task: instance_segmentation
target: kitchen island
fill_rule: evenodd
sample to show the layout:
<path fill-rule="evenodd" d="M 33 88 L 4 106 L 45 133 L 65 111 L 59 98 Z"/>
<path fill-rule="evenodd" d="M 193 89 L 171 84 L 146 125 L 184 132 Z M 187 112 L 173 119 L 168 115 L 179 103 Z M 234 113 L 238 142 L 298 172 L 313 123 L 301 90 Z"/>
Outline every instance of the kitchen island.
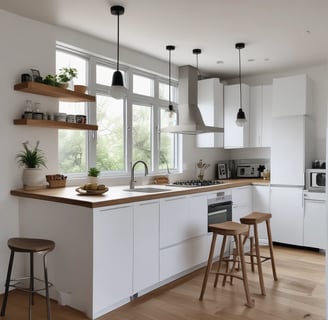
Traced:
<path fill-rule="evenodd" d="M 127 187 L 110 187 L 108 192 L 99 196 L 82 195 L 75 191 L 75 187 L 36 190 L 32 191 L 14 190 L 10 194 L 19 197 L 20 224 L 21 236 L 47 238 L 56 241 L 56 248 L 49 256 L 49 277 L 54 284 L 51 295 L 56 300 L 86 313 L 89 318 L 94 319 L 122 305 L 139 296 L 178 278 L 204 265 L 207 259 L 211 237 L 207 230 L 207 196 L 218 191 L 255 184 L 269 184 L 262 179 L 240 179 L 238 180 L 228 180 L 223 184 L 211 186 L 191 188 L 155 185 L 147 186 L 166 190 L 160 192 L 148 193 L 125 191 Z M 173 223 L 168 220 L 169 215 L 174 219 Z M 179 224 L 181 229 L 174 230 Z M 41 274 L 41 269 L 36 272 Z"/>

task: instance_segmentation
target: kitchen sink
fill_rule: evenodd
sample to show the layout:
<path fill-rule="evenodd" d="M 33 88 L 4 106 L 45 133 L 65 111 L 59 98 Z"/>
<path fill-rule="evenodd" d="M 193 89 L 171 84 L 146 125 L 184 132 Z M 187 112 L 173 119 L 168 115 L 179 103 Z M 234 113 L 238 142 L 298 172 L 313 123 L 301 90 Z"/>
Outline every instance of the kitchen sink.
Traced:
<path fill-rule="evenodd" d="M 131 189 L 127 189 L 123 191 L 134 192 L 151 193 L 161 192 L 170 191 L 171 189 L 158 188 L 154 187 L 138 187 L 140 188 Z"/>

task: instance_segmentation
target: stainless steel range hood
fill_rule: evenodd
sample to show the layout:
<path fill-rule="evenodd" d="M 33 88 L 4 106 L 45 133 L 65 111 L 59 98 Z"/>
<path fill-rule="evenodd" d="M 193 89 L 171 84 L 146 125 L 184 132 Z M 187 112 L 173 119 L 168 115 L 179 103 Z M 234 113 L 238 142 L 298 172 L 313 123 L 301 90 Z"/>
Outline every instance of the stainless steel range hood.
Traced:
<path fill-rule="evenodd" d="M 174 126 L 169 126 L 162 129 L 161 132 L 166 132 L 184 134 L 193 135 L 202 133 L 217 132 L 224 132 L 223 128 L 214 127 L 210 126 L 206 126 L 203 120 L 199 109 L 197 105 L 198 99 L 197 89 L 198 83 L 198 74 L 197 69 L 193 67 L 188 65 L 189 66 L 183 66 L 179 68 L 179 96 L 178 115 L 178 119 L 179 123 Z"/>

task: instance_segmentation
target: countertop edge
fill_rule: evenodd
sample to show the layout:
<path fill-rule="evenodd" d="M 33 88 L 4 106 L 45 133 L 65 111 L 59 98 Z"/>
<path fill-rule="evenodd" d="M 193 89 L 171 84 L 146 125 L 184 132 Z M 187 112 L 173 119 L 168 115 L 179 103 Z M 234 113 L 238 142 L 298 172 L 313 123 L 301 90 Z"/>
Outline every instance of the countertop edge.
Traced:
<path fill-rule="evenodd" d="M 76 187 L 70 187 L 49 189 L 33 190 L 28 190 L 18 189 L 9 191 L 11 195 L 26 198 L 35 199 L 54 202 L 72 205 L 76 205 L 89 208 L 96 208 L 130 203 L 158 199 L 186 195 L 209 192 L 219 190 L 251 185 L 261 185 L 265 186 L 270 184 L 270 180 L 256 179 L 233 179 L 231 180 L 225 180 L 224 184 L 203 187 L 185 188 L 181 188 L 175 189 L 175 187 L 171 188 L 164 192 L 150 193 L 141 193 L 136 195 L 136 192 L 128 194 L 122 190 L 127 188 L 125 187 L 110 187 L 110 191 L 114 190 L 114 194 L 108 193 L 95 196 L 89 196 L 78 194 L 75 190 Z M 157 185 L 158 188 L 161 185 Z M 121 194 L 119 188 L 121 188 Z"/>

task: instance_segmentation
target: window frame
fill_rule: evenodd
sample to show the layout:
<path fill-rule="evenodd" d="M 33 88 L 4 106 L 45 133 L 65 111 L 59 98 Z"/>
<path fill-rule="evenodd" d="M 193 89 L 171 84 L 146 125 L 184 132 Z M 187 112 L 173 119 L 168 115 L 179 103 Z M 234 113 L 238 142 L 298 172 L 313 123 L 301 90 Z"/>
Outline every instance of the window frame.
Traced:
<path fill-rule="evenodd" d="M 160 144 L 160 111 L 168 107 L 168 101 L 159 98 L 159 83 L 169 84 L 168 79 L 164 76 L 138 69 L 138 68 L 120 64 L 120 71 L 125 72 L 124 80 L 124 84 L 128 89 L 128 93 L 126 98 L 124 98 L 124 122 L 123 126 L 124 134 L 124 170 L 120 171 L 112 171 L 102 172 L 102 177 L 125 177 L 131 174 L 132 148 L 132 104 L 152 106 L 151 142 L 152 154 L 151 167 L 149 173 L 150 175 L 163 174 L 169 174 L 167 170 L 159 169 L 160 159 L 160 154 L 159 150 Z M 79 56 L 87 59 L 87 84 L 89 93 L 97 96 L 97 94 L 110 96 L 108 92 L 110 85 L 96 84 L 96 68 L 98 64 L 116 70 L 116 63 L 92 54 L 88 54 L 71 49 L 57 43 L 56 50 L 62 51 Z M 147 96 L 133 92 L 133 75 L 137 75 L 154 80 L 154 97 Z M 87 131 L 87 168 L 96 166 L 96 157 L 97 135 L 97 131 Z M 170 168 L 170 173 L 176 173 L 180 171 L 182 160 L 182 154 L 181 150 L 182 144 L 182 140 L 176 133 L 174 139 L 176 144 L 174 164 L 176 164 L 176 168 Z M 96 102 L 91 103 L 89 101 L 86 105 L 86 113 L 88 118 L 91 123 L 96 123 L 97 113 Z M 178 81 L 171 80 L 171 86 L 176 87 L 175 91 L 177 101 Z M 78 177 L 85 176 L 87 173 L 76 174 L 66 173 L 70 177 Z M 172 101 L 173 106 L 177 109 L 177 102 Z"/>

